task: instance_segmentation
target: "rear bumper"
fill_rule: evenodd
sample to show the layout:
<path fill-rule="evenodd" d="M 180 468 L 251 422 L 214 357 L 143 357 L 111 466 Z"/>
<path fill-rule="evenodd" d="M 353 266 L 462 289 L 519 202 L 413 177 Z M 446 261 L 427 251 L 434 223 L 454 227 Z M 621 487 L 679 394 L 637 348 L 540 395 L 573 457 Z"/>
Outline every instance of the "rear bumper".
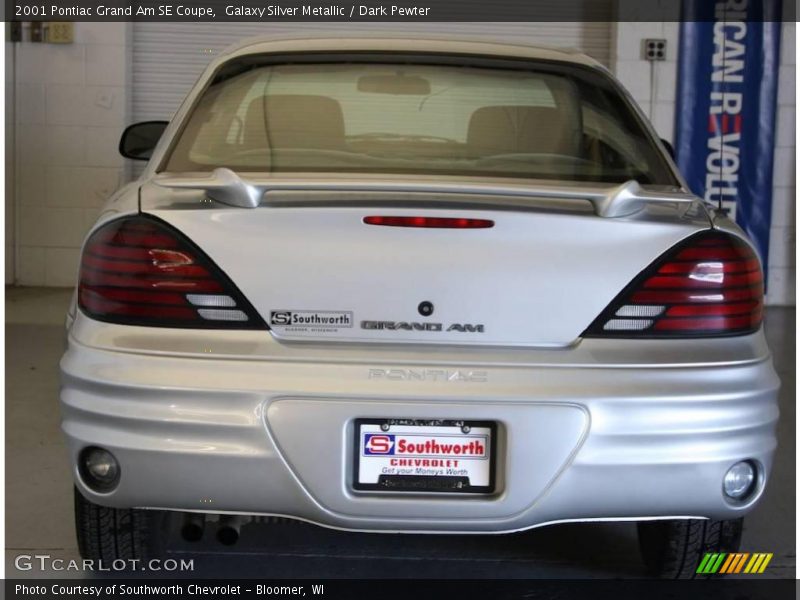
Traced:
<path fill-rule="evenodd" d="M 337 528 L 374 531 L 507 532 L 567 520 L 685 517 L 736 518 L 754 507 L 768 478 L 776 443 L 778 381 L 759 332 L 748 341 L 752 356 L 737 360 L 685 364 L 603 364 L 599 359 L 606 342 L 585 341 L 573 360 L 553 365 L 513 364 L 488 357 L 482 364 L 473 353 L 468 364 L 456 368 L 452 356 L 419 352 L 416 364 L 382 356 L 345 359 L 334 347 L 328 362 L 215 356 L 139 353 L 121 349 L 125 328 L 116 327 L 117 348 L 88 346 L 80 328 L 73 331 L 62 363 L 61 410 L 76 483 L 87 498 L 102 505 L 290 516 Z M 447 418 L 498 421 L 497 493 L 491 496 L 461 497 L 355 492 L 352 488 L 353 420 L 360 417 Z M 112 493 L 96 494 L 83 484 L 76 468 L 78 453 L 89 444 L 108 448 L 122 464 L 120 484 Z M 761 486 L 754 497 L 738 507 L 724 500 L 721 484 L 726 469 L 745 458 L 761 465 Z M 409 370 L 446 373 L 425 381 L 403 378 Z"/>

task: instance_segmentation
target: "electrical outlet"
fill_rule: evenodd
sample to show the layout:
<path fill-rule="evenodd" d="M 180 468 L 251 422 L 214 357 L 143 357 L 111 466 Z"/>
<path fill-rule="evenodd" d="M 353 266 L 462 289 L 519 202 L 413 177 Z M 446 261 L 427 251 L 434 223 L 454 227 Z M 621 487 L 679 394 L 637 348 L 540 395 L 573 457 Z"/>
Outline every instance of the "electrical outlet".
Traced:
<path fill-rule="evenodd" d="M 60 44 L 67 43 L 73 43 L 74 39 L 74 22 L 49 22 L 47 25 L 47 32 L 46 41 L 49 43 L 56 43 Z"/>
<path fill-rule="evenodd" d="M 643 59 L 650 61 L 662 61 L 666 60 L 667 43 L 666 39 L 643 39 Z"/>

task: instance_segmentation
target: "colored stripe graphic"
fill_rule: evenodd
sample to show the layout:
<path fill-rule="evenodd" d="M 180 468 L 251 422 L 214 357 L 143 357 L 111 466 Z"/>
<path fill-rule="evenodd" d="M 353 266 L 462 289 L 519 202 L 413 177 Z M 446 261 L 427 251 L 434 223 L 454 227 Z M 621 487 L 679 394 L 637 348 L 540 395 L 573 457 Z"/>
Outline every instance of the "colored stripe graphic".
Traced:
<path fill-rule="evenodd" d="M 764 573 L 773 556 L 773 553 L 706 553 L 697 568 L 696 573 L 705 575 L 716 574 L 737 574 L 741 573 L 750 574 L 759 574 Z"/>
<path fill-rule="evenodd" d="M 720 570 L 720 573 L 728 573 L 731 565 L 737 557 L 736 554 L 729 554 L 723 564 Z"/>
<path fill-rule="evenodd" d="M 734 573 L 740 573 L 745 563 L 745 562 L 749 556 L 749 553 L 742 553 L 741 556 L 733 570 Z"/>
<path fill-rule="evenodd" d="M 767 566 L 771 560 L 773 556 L 773 553 L 768 553 L 765 558 L 763 562 L 761 564 L 760 570 L 757 572 L 762 573 L 766 570 Z"/>
<path fill-rule="evenodd" d="M 698 567 L 696 573 L 703 574 L 716 574 L 726 555 L 726 553 L 706 553 L 706 554 Z"/>
<path fill-rule="evenodd" d="M 729 574 L 739 572 L 735 569 L 740 569 L 749 555 L 749 553 L 731 553 L 723 565 L 719 572 L 722 574 Z"/>
<path fill-rule="evenodd" d="M 773 555 L 772 553 L 757 553 L 754 554 L 744 571 L 744 573 L 763 573 L 770 561 Z"/>
<path fill-rule="evenodd" d="M 706 553 L 701 561 L 701 562 L 697 568 L 696 573 L 702 574 L 706 573 L 706 569 L 709 561 L 712 554 Z"/>

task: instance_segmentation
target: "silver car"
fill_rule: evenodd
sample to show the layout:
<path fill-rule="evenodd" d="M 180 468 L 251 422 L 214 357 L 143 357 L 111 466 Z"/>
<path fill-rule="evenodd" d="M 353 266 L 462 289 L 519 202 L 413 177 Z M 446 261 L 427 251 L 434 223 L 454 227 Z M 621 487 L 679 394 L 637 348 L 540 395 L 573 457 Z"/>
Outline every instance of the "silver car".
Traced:
<path fill-rule="evenodd" d="M 61 411 L 74 476 L 78 541 L 84 558 L 144 558 L 164 552 L 166 519 L 181 519 L 184 538 L 198 539 L 210 521 L 222 543 L 235 543 L 240 526 L 254 516 L 277 515 L 351 531 L 497 534 L 574 521 L 638 521 L 644 559 L 655 574 L 692 577 L 704 552 L 737 549 L 744 515 L 755 507 L 767 483 L 776 445 L 777 379 L 762 329 L 763 282 L 759 258 L 740 228 L 690 193 L 668 152 L 628 93 L 594 60 L 572 52 L 463 40 L 360 37 L 347 39 L 259 39 L 228 50 L 211 63 L 170 123 L 145 122 L 126 129 L 119 148 L 127 158 L 150 159 L 140 177 L 113 195 L 85 240 L 76 297 L 68 317 L 68 347 L 62 361 Z"/>

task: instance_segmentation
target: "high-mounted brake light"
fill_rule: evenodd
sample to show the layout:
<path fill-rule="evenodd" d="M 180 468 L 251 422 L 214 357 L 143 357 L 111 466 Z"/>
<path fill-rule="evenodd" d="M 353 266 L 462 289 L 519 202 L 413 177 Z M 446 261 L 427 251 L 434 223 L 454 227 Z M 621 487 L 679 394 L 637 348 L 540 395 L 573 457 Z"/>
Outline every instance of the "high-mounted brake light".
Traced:
<path fill-rule="evenodd" d="M 92 234 L 84 248 L 81 264 L 78 300 L 81 310 L 93 319 L 121 324 L 187 328 L 266 329 L 266 324 L 223 272 L 190 241 L 167 224 L 152 217 L 137 216 L 111 221 Z"/>
<path fill-rule="evenodd" d="M 763 278 L 759 261 L 750 246 L 733 235 L 712 231 L 695 235 L 677 246 L 657 260 L 641 274 L 621 293 L 586 331 L 584 337 L 666 337 L 715 336 L 751 333 L 761 325 L 763 305 Z"/>
<path fill-rule="evenodd" d="M 463 229 L 473 229 L 490 228 L 494 226 L 494 221 L 485 219 L 463 218 L 446 218 L 414 216 L 368 216 L 363 219 L 364 224 L 397 227 Z"/>

